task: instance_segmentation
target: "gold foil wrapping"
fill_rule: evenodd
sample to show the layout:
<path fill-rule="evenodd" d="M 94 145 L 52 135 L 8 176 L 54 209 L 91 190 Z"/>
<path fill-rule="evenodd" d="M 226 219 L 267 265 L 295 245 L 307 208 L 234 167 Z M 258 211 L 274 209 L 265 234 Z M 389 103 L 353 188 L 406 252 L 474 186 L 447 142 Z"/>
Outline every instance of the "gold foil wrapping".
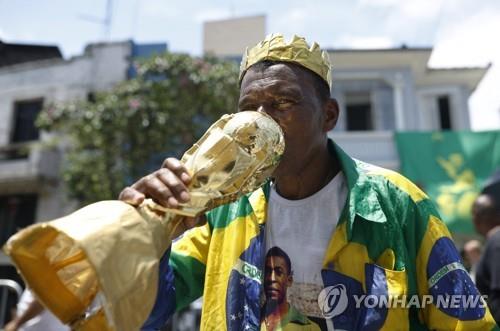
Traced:
<path fill-rule="evenodd" d="M 252 65 L 265 60 L 288 62 L 294 63 L 302 66 L 318 74 L 328 85 L 332 89 L 331 65 L 327 51 L 322 51 L 319 45 L 315 41 L 310 48 L 305 39 L 305 38 L 294 35 L 289 43 L 286 42 L 283 35 L 278 33 L 274 33 L 269 35 L 262 41 L 250 49 L 246 49 L 241 63 L 239 80 L 241 81 L 245 73 Z"/>
<path fill-rule="evenodd" d="M 9 239 L 4 249 L 11 257 L 26 282 L 41 302 L 63 322 L 71 325 L 74 330 L 89 331 L 137 331 L 152 310 L 157 293 L 159 260 L 170 245 L 172 237 L 182 223 L 184 215 L 195 216 L 219 205 L 230 202 L 262 185 L 275 169 L 284 150 L 283 134 L 278 124 L 265 114 L 254 112 L 243 112 L 225 116 L 216 122 L 194 146 L 186 152 L 182 159 L 193 178 L 190 187 L 191 201 L 174 210 L 162 207 L 148 199 L 137 208 L 120 201 L 105 201 L 94 203 L 67 216 L 47 223 L 35 224 L 21 231 Z"/>

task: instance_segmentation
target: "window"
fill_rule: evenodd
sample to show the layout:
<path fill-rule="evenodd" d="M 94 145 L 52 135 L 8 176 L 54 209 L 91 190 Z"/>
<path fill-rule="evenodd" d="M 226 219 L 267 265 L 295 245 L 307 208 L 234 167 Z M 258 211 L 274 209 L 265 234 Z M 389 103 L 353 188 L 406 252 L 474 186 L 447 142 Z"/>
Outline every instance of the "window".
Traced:
<path fill-rule="evenodd" d="M 0 248 L 6 242 L 8 238 L 20 229 L 25 227 L 34 223 L 37 203 L 37 196 L 33 194 L 20 194 L 16 195 L 0 196 Z"/>
<path fill-rule="evenodd" d="M 87 101 L 91 103 L 95 103 L 96 101 L 96 96 L 94 92 L 88 92 L 87 95 Z"/>
<path fill-rule="evenodd" d="M 450 105 L 449 98 L 448 96 L 442 96 L 438 97 L 438 106 L 440 126 L 438 127 L 442 130 L 450 130 L 452 129 L 451 120 Z"/>
<path fill-rule="evenodd" d="M 39 138 L 39 131 L 35 124 L 36 119 L 41 110 L 43 106 L 43 102 L 42 98 L 37 100 L 21 101 L 15 103 L 14 114 L 14 128 L 11 143 L 18 143 L 36 140 Z"/>
<path fill-rule="evenodd" d="M 373 130 L 374 126 L 373 124 L 372 111 L 372 107 L 369 93 L 348 93 L 345 98 L 346 102 L 346 125 L 347 131 L 364 131 Z"/>

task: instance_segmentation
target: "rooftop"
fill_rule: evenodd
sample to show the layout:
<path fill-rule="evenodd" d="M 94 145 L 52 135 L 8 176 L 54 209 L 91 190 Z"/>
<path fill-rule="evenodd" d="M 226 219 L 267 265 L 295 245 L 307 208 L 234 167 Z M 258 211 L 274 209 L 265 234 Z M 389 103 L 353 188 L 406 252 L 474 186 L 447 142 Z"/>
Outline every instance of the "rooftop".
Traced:
<path fill-rule="evenodd" d="M 57 46 L 47 45 L 18 44 L 10 43 L 5 43 L 0 40 L 0 67 L 10 66 L 11 65 L 35 61 L 56 58 L 62 59 L 62 54 Z"/>

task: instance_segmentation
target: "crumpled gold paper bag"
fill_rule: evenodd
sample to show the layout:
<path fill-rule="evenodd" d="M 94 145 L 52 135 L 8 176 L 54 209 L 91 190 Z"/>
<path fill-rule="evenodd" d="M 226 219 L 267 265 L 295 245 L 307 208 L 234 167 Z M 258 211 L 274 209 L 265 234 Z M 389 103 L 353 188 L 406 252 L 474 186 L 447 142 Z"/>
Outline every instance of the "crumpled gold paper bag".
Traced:
<path fill-rule="evenodd" d="M 236 114 L 226 115 L 216 122 L 194 146 L 186 152 L 182 159 L 192 177 L 190 187 L 191 201 L 174 210 L 165 208 L 148 199 L 137 208 L 120 201 L 105 201 L 94 203 L 67 216 L 50 222 L 32 225 L 11 237 L 4 248 L 15 264 L 26 282 L 41 302 L 63 322 L 80 331 L 137 331 L 152 310 L 157 293 L 159 260 L 171 244 L 172 237 L 178 230 L 184 216 L 196 216 L 219 205 L 233 201 L 242 195 L 258 188 L 271 175 L 284 151 L 284 137 L 279 125 L 268 116 L 257 112 L 241 112 Z"/>

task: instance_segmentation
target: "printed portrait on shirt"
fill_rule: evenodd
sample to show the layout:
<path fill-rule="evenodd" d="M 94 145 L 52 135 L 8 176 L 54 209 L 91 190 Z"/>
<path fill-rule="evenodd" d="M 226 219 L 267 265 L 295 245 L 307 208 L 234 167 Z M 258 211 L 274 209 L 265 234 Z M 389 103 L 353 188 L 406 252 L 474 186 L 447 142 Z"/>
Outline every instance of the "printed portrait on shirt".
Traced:
<path fill-rule="evenodd" d="M 275 331 L 279 330 L 288 331 L 298 330 L 305 331 L 319 331 L 321 330 L 317 324 L 313 322 L 305 315 L 292 305 L 288 300 L 288 291 L 293 285 L 293 272 L 292 263 L 287 253 L 279 247 L 275 246 L 268 250 L 265 260 L 264 290 L 265 298 L 263 309 L 261 325 L 261 330 L 270 331 Z"/>

